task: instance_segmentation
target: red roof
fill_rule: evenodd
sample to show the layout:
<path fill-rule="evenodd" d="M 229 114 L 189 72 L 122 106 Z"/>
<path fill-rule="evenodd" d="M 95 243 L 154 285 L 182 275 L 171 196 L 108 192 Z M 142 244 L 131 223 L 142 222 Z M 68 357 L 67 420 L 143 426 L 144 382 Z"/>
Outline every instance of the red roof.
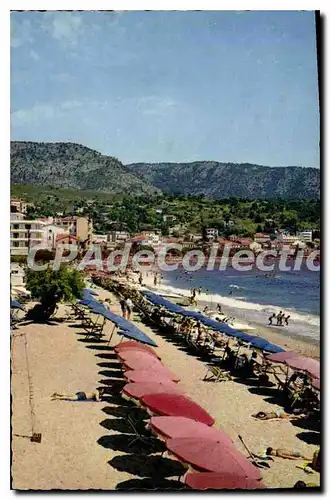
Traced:
<path fill-rule="evenodd" d="M 132 239 L 133 241 L 138 240 L 144 240 L 149 238 L 146 235 L 142 234 L 143 235 L 138 235 L 133 237 Z"/>
<path fill-rule="evenodd" d="M 77 242 L 77 238 L 75 236 L 68 234 L 59 234 L 57 235 L 56 236 L 56 241 L 57 241 L 68 238 L 70 240 L 76 240 Z"/>
<path fill-rule="evenodd" d="M 256 233 L 255 232 L 254 237 L 264 237 L 269 238 L 271 237 L 267 234 L 263 233 Z"/>

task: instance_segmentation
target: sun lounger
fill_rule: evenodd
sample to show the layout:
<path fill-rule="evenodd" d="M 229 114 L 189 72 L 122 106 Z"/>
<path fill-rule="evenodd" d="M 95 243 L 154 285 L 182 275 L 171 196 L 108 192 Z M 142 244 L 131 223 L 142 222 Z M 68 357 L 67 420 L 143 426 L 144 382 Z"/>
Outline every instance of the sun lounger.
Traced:
<path fill-rule="evenodd" d="M 203 379 L 203 381 L 213 381 L 218 382 L 228 380 L 230 380 L 230 374 L 218 366 L 212 365 L 208 365 L 208 369 Z"/>
<path fill-rule="evenodd" d="M 86 335 L 85 340 L 92 336 L 93 337 L 98 337 L 98 338 L 102 336 L 103 332 L 104 325 L 106 321 L 106 317 L 98 324 L 99 315 L 96 320 L 94 319 L 95 313 L 91 313 L 88 309 L 83 306 L 80 306 L 76 304 L 70 304 L 73 310 L 76 318 L 81 321 L 81 327 L 86 331 Z"/>

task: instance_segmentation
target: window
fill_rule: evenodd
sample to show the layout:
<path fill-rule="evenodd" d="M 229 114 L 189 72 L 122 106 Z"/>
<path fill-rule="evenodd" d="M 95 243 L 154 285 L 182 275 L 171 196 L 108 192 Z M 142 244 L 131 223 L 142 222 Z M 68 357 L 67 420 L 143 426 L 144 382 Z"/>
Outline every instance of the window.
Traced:
<path fill-rule="evenodd" d="M 14 224 L 13 227 L 15 229 L 19 229 L 19 225 L 18 224 Z"/>
<path fill-rule="evenodd" d="M 30 230 L 31 228 L 31 224 L 26 224 L 26 230 Z"/>

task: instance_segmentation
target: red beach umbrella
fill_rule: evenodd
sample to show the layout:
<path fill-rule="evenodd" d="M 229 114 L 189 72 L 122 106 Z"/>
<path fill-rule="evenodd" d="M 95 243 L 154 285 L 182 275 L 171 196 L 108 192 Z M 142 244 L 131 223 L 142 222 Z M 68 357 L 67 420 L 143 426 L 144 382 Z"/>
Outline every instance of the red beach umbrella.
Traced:
<path fill-rule="evenodd" d="M 320 378 L 320 365 L 319 361 L 311 358 L 301 356 L 297 356 L 286 360 L 286 364 L 293 369 L 300 371 L 304 371 L 314 378 Z"/>
<path fill-rule="evenodd" d="M 183 391 L 173 381 L 168 380 L 166 381 L 157 382 L 141 383 L 130 383 L 124 386 L 122 390 L 123 395 L 131 397 L 135 399 L 139 399 L 145 395 L 154 394 L 164 393 L 169 394 L 183 394 Z"/>
<path fill-rule="evenodd" d="M 126 366 L 131 367 L 135 369 L 143 369 L 147 366 L 153 365 L 157 365 L 164 366 L 156 357 L 151 354 L 147 352 L 143 352 L 138 350 L 135 351 L 131 350 L 125 351 L 125 350 L 117 354 Z"/>
<path fill-rule="evenodd" d="M 124 377 L 130 382 L 139 383 L 148 383 L 151 381 L 156 382 L 163 381 L 167 381 L 171 380 L 166 374 L 166 367 L 165 372 L 161 371 L 134 370 L 128 370 L 123 373 Z"/>
<path fill-rule="evenodd" d="M 180 379 L 162 364 L 158 359 L 153 356 L 140 352 L 134 352 L 130 351 L 123 354 L 125 358 L 123 361 L 124 367 L 124 371 L 128 369 L 133 370 L 145 370 L 149 371 L 153 373 L 161 373 L 168 378 L 174 381 L 179 381 Z"/>
<path fill-rule="evenodd" d="M 192 400 L 186 396 L 178 394 L 152 394 L 141 397 L 142 403 L 150 409 L 154 413 L 165 416 L 185 416 L 194 420 L 196 420 L 210 426 L 214 424 L 214 419 L 205 410 Z"/>
<path fill-rule="evenodd" d="M 268 355 L 264 358 L 268 361 L 270 361 L 276 363 L 286 363 L 286 361 L 292 358 L 297 357 L 297 354 L 292 352 L 286 351 L 282 352 Z"/>
<path fill-rule="evenodd" d="M 155 416 L 150 419 L 147 427 L 159 435 L 165 438 L 194 437 L 218 441 L 220 440 L 230 446 L 234 446 L 231 439 L 225 432 L 220 429 L 214 428 L 197 421 L 190 418 L 179 416 Z"/>
<path fill-rule="evenodd" d="M 116 353 L 117 357 L 122 360 L 125 360 L 127 354 L 133 353 L 139 355 L 141 354 L 150 356 L 151 357 L 158 361 L 159 361 L 159 359 L 156 354 L 155 354 L 144 349 L 136 346 L 135 346 L 131 348 L 126 348 L 117 352 Z"/>
<path fill-rule="evenodd" d="M 259 469 L 248 461 L 234 446 L 229 446 L 225 444 L 221 440 L 217 441 L 202 438 L 185 437 L 166 440 L 166 445 L 169 451 L 182 461 L 190 464 L 194 467 L 203 471 L 216 472 L 224 474 L 233 474 L 248 477 L 254 479 L 260 479 L 261 477 Z"/>
<path fill-rule="evenodd" d="M 265 489 L 265 486 L 261 480 L 257 480 L 255 479 L 233 474 L 229 474 L 209 472 L 189 472 L 185 477 L 184 483 L 191 488 L 196 490 L 219 489 L 229 490 L 236 489 L 246 490 L 261 489 Z"/>
<path fill-rule="evenodd" d="M 153 355 L 159 359 L 161 359 L 160 358 L 154 349 L 147 345 L 139 342 L 133 341 L 126 341 L 128 342 L 123 342 L 115 346 L 114 350 L 117 354 L 123 351 L 130 350 L 142 350 L 147 352 Z"/>

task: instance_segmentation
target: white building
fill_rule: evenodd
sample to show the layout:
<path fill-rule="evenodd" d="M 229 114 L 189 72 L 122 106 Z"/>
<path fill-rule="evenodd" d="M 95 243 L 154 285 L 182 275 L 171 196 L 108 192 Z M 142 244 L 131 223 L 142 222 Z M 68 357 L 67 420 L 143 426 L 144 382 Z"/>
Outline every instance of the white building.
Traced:
<path fill-rule="evenodd" d="M 56 225 L 52 223 L 45 223 L 43 228 L 44 232 L 44 243 L 47 248 L 52 249 L 56 247 L 56 243 L 57 237 L 58 235 L 65 234 L 67 231 L 62 227 Z"/>
<path fill-rule="evenodd" d="M 161 230 L 155 229 L 151 230 L 145 230 L 144 229 L 143 234 L 151 244 L 159 244 L 161 239 Z"/>
<path fill-rule="evenodd" d="M 217 238 L 218 236 L 218 229 L 214 228 L 207 228 L 206 231 L 206 236 L 209 240 L 213 240 Z"/>
<path fill-rule="evenodd" d="M 11 214 L 10 227 L 10 251 L 12 255 L 28 255 L 29 249 L 44 242 L 44 227 L 45 223 L 43 221 L 33 220 L 28 220 L 20 218 L 12 217 L 18 214 Z"/>
<path fill-rule="evenodd" d="M 108 239 L 108 235 L 107 234 L 103 235 L 99 234 L 93 234 L 92 241 L 95 244 L 107 244 Z"/>
<path fill-rule="evenodd" d="M 299 239 L 305 242 L 312 242 L 312 230 L 308 229 L 305 229 L 305 230 L 298 232 L 297 235 Z"/>

